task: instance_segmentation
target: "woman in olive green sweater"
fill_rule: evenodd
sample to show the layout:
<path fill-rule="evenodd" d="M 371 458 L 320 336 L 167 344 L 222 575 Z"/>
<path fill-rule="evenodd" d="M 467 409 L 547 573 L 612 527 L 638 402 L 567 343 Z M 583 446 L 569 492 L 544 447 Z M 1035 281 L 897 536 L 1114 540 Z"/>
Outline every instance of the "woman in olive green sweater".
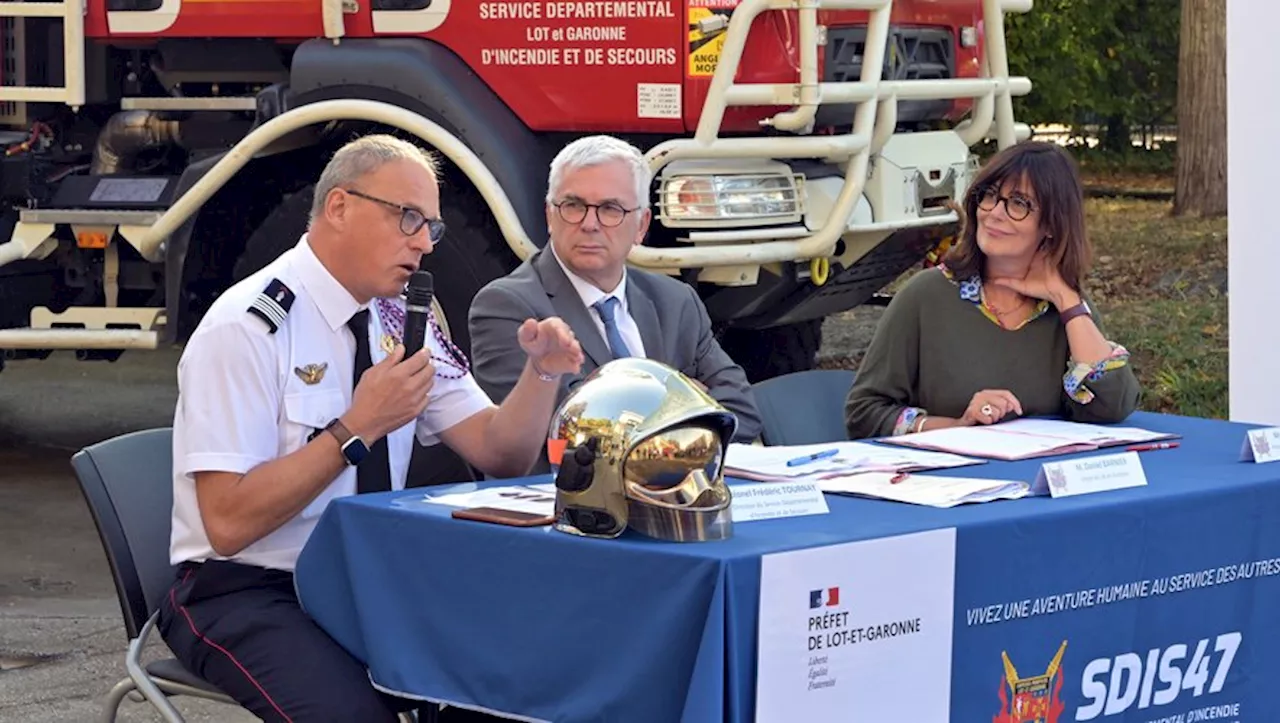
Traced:
<path fill-rule="evenodd" d="M 1105 423 L 1123 420 L 1136 409 L 1140 387 L 1128 363 L 1128 351 L 1105 338 L 1081 290 L 1092 255 L 1085 229 L 1081 183 L 1072 158 L 1056 144 L 1023 141 L 1000 152 L 980 171 L 964 201 L 961 237 L 939 267 L 916 274 L 888 306 L 845 403 L 846 428 L 852 439 L 905 434 L 944 427 L 992 424 L 1018 416 L 1055 416 L 1078 421 Z"/>

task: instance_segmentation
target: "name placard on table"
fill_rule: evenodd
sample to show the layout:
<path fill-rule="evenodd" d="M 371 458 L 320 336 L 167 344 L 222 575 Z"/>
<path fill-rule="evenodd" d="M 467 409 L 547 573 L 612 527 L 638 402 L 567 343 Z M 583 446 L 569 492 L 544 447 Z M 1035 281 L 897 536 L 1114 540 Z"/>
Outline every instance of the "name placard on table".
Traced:
<path fill-rule="evenodd" d="M 731 509 L 733 523 L 819 514 L 827 514 L 829 510 L 826 499 L 816 482 L 793 482 L 789 483 L 761 483 L 737 485 L 731 488 L 733 498 Z"/>
<path fill-rule="evenodd" d="M 1280 459 L 1280 427 L 1272 427 L 1249 430 L 1241 449 L 1241 460 L 1259 463 L 1273 462 Z"/>
<path fill-rule="evenodd" d="M 1147 481 L 1138 455 L 1135 451 L 1125 453 L 1066 460 L 1043 464 L 1032 487 L 1033 495 L 1049 495 L 1055 498 L 1121 489 L 1146 485 Z"/>

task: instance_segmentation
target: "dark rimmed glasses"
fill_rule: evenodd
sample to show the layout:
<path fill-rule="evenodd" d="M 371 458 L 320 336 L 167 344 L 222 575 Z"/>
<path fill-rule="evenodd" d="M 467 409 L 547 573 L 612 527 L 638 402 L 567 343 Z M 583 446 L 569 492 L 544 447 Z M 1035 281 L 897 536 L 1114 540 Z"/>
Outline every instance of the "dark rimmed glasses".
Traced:
<path fill-rule="evenodd" d="M 611 200 L 601 204 L 589 204 L 577 199 L 568 199 L 554 204 L 558 214 L 566 222 L 572 224 L 578 224 L 584 221 L 589 211 L 594 209 L 598 220 L 601 225 L 607 227 L 615 227 L 621 225 L 628 214 L 640 209 L 628 209 Z"/>
<path fill-rule="evenodd" d="M 363 192 L 351 189 L 341 189 L 346 193 L 384 206 L 400 213 L 399 227 L 402 233 L 409 237 L 418 233 L 424 226 L 428 227 L 430 237 L 433 243 L 440 243 L 447 227 L 441 218 L 427 218 L 423 212 L 415 208 L 376 197 Z"/>
<path fill-rule="evenodd" d="M 980 191 L 978 195 L 978 207 L 985 211 L 993 211 L 1000 202 L 1004 202 L 1007 215 L 1014 221 L 1021 221 L 1028 217 L 1036 208 L 1034 203 L 1020 194 L 1016 193 L 1008 197 L 1000 195 L 999 190 L 993 186 L 988 186 Z"/>

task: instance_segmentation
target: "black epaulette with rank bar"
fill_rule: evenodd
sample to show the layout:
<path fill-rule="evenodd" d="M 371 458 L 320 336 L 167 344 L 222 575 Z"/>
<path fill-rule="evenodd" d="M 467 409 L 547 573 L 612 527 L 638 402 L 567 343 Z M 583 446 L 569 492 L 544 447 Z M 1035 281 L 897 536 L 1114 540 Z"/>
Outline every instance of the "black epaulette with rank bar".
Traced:
<path fill-rule="evenodd" d="M 255 299 L 247 311 L 261 318 L 269 327 L 270 333 L 274 334 L 285 321 L 295 299 L 295 293 L 278 279 L 273 278 L 264 290 Z"/>

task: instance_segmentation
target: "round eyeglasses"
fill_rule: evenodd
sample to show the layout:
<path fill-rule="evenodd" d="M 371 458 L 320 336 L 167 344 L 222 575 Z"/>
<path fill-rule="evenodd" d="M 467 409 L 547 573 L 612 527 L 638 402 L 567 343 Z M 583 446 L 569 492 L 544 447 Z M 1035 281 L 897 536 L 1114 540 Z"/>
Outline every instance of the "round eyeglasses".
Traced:
<path fill-rule="evenodd" d="M 428 218 L 419 209 L 385 200 L 353 189 L 341 189 L 346 193 L 384 206 L 400 213 L 399 227 L 401 232 L 407 236 L 412 236 L 418 233 L 424 226 L 428 227 L 429 235 L 433 243 L 439 243 L 443 238 L 447 225 L 439 218 Z"/>
<path fill-rule="evenodd" d="M 1008 197 L 1000 195 L 998 189 L 989 186 L 981 190 L 978 196 L 978 207 L 985 211 L 993 211 L 1000 202 L 1004 201 L 1006 213 L 1013 221 L 1021 221 L 1028 217 L 1036 208 L 1035 204 L 1023 196 L 1017 193 Z"/>
<path fill-rule="evenodd" d="M 560 217 L 565 221 L 572 224 L 578 224 L 584 221 L 589 211 L 595 209 L 596 217 L 601 225 L 607 227 L 617 227 L 625 220 L 627 214 L 640 209 L 627 209 L 615 202 L 610 201 L 600 204 L 589 204 L 577 199 L 569 199 L 554 204 Z"/>

